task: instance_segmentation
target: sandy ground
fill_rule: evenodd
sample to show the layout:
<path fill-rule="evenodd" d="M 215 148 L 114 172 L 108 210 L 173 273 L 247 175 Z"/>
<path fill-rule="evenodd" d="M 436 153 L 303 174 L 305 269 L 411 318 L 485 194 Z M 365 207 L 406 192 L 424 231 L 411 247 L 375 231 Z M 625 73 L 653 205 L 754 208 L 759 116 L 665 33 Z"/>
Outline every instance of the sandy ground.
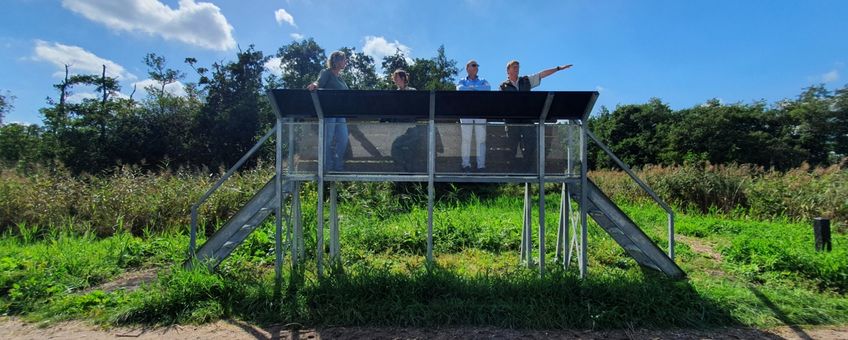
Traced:
<path fill-rule="evenodd" d="M 233 320 L 225 320 L 210 324 L 195 326 L 178 326 L 151 328 L 136 327 L 104 329 L 78 321 L 61 323 L 46 327 L 26 323 L 14 318 L 1 318 L 0 323 L 0 339 L 84 339 L 88 340 L 101 339 L 848 339 L 848 327 L 783 327 L 765 330 L 742 328 L 733 328 L 706 330 L 621 330 L 606 331 L 562 330 L 520 330 L 489 328 L 390 328 L 368 327 L 334 327 L 319 329 L 307 329 L 293 330 L 284 326 L 261 327 Z"/>

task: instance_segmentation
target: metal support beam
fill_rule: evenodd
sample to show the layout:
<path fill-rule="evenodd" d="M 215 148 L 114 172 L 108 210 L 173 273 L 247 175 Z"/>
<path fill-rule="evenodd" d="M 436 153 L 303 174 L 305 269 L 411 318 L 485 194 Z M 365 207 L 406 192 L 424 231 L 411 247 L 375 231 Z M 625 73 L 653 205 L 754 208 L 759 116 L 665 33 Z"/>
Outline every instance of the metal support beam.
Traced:
<path fill-rule="evenodd" d="M 282 139 L 283 135 L 282 130 L 282 120 L 278 118 L 276 122 L 275 171 L 276 171 L 275 182 L 275 197 L 274 201 L 275 227 L 275 276 L 276 288 L 279 289 L 282 283 L 282 266 L 283 260 L 282 237 L 283 230 L 282 229 Z"/>
<path fill-rule="evenodd" d="M 580 209 L 581 232 L 580 239 L 580 257 L 579 261 L 580 271 L 580 277 L 585 278 L 587 274 L 587 250 L 588 226 L 587 215 L 588 193 L 587 164 L 588 160 L 587 145 L 587 136 L 586 132 L 587 128 L 587 123 L 585 120 L 581 122 L 580 147 L 581 145 L 581 163 L 580 184 L 581 182 Z"/>
<path fill-rule="evenodd" d="M 538 135 L 538 163 L 539 191 L 539 271 L 541 277 L 545 274 L 545 259 L 546 255 L 545 228 L 545 156 L 545 123 L 554 95 L 551 91 L 547 96 L 545 104 L 539 118 Z"/>
<path fill-rule="evenodd" d="M 530 185 L 528 181 L 525 186 L 523 213 L 522 240 L 523 253 L 522 254 L 522 259 L 528 267 L 532 267 L 533 263 L 532 254 L 532 204 L 530 192 Z"/>
<path fill-rule="evenodd" d="M 340 261 L 340 245 L 339 230 L 337 204 L 337 182 L 331 182 L 330 187 L 330 209 L 329 213 L 330 223 L 330 257 L 332 262 L 336 262 Z"/>
<path fill-rule="evenodd" d="M 294 182 L 292 186 L 293 189 L 292 194 L 291 209 L 292 213 L 292 232 L 291 255 L 293 267 L 298 265 L 304 258 L 303 241 L 302 218 L 302 208 L 300 198 L 300 182 Z"/>
<path fill-rule="evenodd" d="M 325 121 L 322 109 L 317 94 L 314 90 L 311 95 L 314 106 L 319 119 L 318 128 L 318 142 L 319 146 L 318 151 L 317 189 L 318 202 L 317 203 L 317 222 L 316 231 L 317 243 L 316 247 L 317 273 L 319 278 L 323 276 L 324 234 L 324 193 L 325 157 L 325 145 L 327 141 L 325 139 Z"/>
<path fill-rule="evenodd" d="M 428 210 L 427 233 L 427 251 L 426 258 L 428 263 L 432 264 L 434 260 L 433 255 L 433 226 L 434 202 L 435 190 L 434 186 L 435 170 L 435 111 L 435 91 L 430 91 L 429 109 L 428 132 Z"/>
<path fill-rule="evenodd" d="M 555 259 L 557 262 L 562 260 L 565 265 L 564 257 L 565 249 L 568 244 L 568 219 L 569 217 L 566 213 L 566 200 L 567 194 L 566 183 L 562 183 L 562 190 L 561 195 L 557 235 Z"/>

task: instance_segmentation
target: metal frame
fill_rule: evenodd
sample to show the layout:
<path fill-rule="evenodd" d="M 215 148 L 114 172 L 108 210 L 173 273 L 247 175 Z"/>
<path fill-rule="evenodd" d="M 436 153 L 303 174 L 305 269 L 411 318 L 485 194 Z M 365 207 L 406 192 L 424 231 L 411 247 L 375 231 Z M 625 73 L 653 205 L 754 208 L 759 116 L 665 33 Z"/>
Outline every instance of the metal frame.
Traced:
<path fill-rule="evenodd" d="M 286 243 L 291 251 L 292 267 L 296 266 L 305 259 L 304 238 L 301 199 L 301 182 L 316 181 L 318 190 L 317 201 L 316 249 L 317 275 L 322 278 L 324 263 L 324 195 L 325 187 L 329 181 L 329 259 L 334 263 L 341 264 L 340 233 L 337 202 L 337 181 L 361 181 L 428 182 L 427 241 L 426 260 L 429 265 L 434 262 L 433 228 L 434 220 L 435 182 L 525 183 L 522 236 L 520 247 L 520 260 L 528 266 L 533 266 L 531 182 L 539 186 L 538 266 L 539 274 L 544 276 L 546 270 L 545 225 L 546 214 L 545 199 L 545 183 L 558 183 L 562 186 L 555 256 L 556 262 L 562 261 L 563 266 L 568 267 L 576 251 L 580 277 L 587 276 L 587 182 L 588 160 L 587 145 L 590 140 L 596 143 L 668 213 L 669 257 L 674 261 L 674 212 L 587 128 L 588 108 L 581 120 L 571 120 L 568 124 L 579 125 L 579 174 L 573 174 L 572 147 L 575 143 L 572 128 L 567 129 L 566 146 L 567 169 L 566 174 L 546 175 L 545 170 L 545 124 L 555 93 L 549 92 L 538 121 L 537 145 L 538 159 L 536 174 L 477 175 L 444 173 L 436 174 L 436 91 L 430 91 L 427 137 L 427 174 L 359 174 L 329 173 L 325 167 L 326 157 L 326 144 L 332 142 L 326 140 L 326 121 L 318 93 L 312 91 L 311 98 L 316 115 L 318 128 L 318 138 L 317 173 L 294 173 L 294 126 L 300 122 L 282 118 L 274 101 L 278 120 L 274 127 L 208 191 L 201 198 L 192 208 L 192 224 L 190 246 L 191 255 L 195 253 L 198 209 L 221 184 L 226 180 L 276 132 L 275 173 L 275 210 L 276 222 L 275 249 L 275 273 L 279 283 L 282 276 L 283 250 L 284 246 L 282 225 L 283 213 L 283 180 L 292 183 L 290 224 L 286 228 Z M 568 189 L 569 185 L 580 185 L 579 209 L 578 214 L 574 216 Z M 288 124 L 288 139 L 287 172 L 283 168 L 283 128 Z"/>
<path fill-rule="evenodd" d="M 609 156 L 620 167 L 662 208 L 667 212 L 668 234 L 668 256 L 673 262 L 675 258 L 674 221 L 674 213 L 672 209 L 646 184 L 622 161 L 616 156 L 612 152 L 608 147 L 604 144 L 590 131 L 586 130 L 585 134 Z"/>

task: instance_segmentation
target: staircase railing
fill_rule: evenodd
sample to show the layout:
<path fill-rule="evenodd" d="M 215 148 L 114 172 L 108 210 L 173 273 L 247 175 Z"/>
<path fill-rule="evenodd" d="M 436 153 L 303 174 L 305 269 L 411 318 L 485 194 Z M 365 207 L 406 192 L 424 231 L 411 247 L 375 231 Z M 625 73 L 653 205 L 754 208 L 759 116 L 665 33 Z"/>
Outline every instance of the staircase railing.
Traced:
<path fill-rule="evenodd" d="M 674 248 L 675 243 L 674 238 L 674 211 L 663 200 L 659 198 L 650 186 L 645 183 L 622 161 L 604 144 L 590 131 L 587 128 L 586 133 L 590 138 L 597 145 L 609 156 L 614 160 L 616 164 L 624 170 L 652 199 L 666 211 L 668 223 L 668 256 L 673 262 L 675 257 Z"/>
<path fill-rule="evenodd" d="M 189 249 L 190 255 L 194 258 L 196 254 L 196 247 L 197 225 L 198 211 L 201 205 L 228 179 L 251 157 L 255 154 L 268 139 L 276 132 L 277 128 L 275 124 L 275 127 L 271 129 L 232 167 L 199 199 L 197 203 L 192 206 L 191 211 L 191 218 L 190 241 Z"/>

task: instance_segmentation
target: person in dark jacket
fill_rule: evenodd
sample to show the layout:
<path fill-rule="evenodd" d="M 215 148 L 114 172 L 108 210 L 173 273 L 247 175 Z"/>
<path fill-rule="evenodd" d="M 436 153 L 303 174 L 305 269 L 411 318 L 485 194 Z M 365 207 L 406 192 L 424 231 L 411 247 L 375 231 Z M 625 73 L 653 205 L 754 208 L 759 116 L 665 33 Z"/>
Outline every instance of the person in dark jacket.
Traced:
<path fill-rule="evenodd" d="M 536 138 L 536 127 L 532 126 L 532 121 L 518 120 L 507 120 L 507 124 L 528 124 L 521 126 L 508 126 L 509 143 L 513 150 L 515 159 L 514 164 L 522 164 L 522 168 L 515 169 L 526 172 L 534 172 L 534 166 L 538 164 L 536 152 L 537 143 Z M 570 64 L 565 65 L 543 70 L 537 73 L 527 76 L 519 76 L 520 65 L 517 60 L 512 60 L 506 65 L 507 79 L 500 84 L 500 91 L 528 91 L 540 85 L 542 79 L 562 70 L 572 67 Z M 518 150 L 521 150 L 523 162 L 517 162 Z"/>

